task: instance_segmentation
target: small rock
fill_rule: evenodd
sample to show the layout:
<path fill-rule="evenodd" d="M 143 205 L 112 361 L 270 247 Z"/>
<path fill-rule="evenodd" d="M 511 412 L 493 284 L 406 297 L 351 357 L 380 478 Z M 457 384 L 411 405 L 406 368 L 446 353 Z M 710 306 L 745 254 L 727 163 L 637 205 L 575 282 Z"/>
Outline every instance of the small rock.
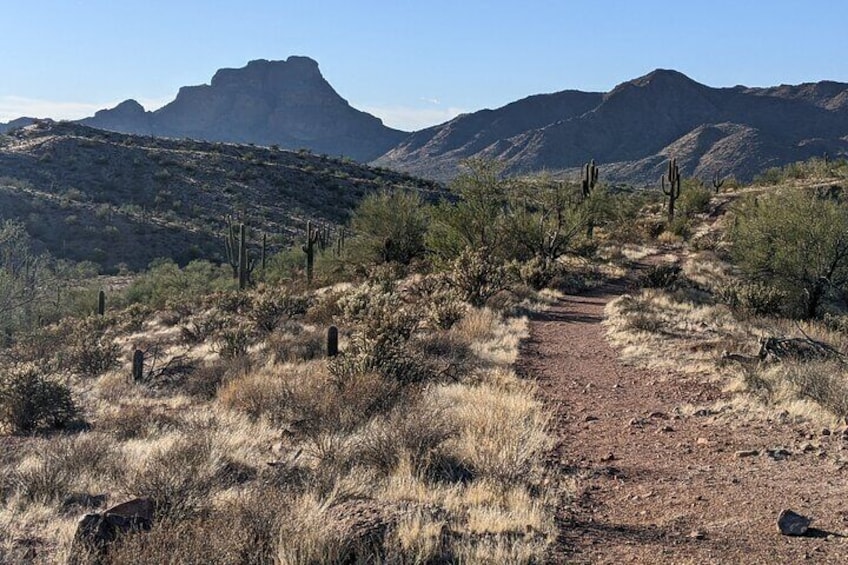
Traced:
<path fill-rule="evenodd" d="M 800 450 L 805 453 L 808 453 L 815 450 L 816 448 L 812 443 L 806 442 L 808 443 L 805 443 L 800 446 Z"/>
<path fill-rule="evenodd" d="M 588 415 L 584 417 L 584 422 L 588 422 L 597 421 L 599 418 L 596 416 L 592 415 Z"/>
<path fill-rule="evenodd" d="M 700 437 L 696 439 L 696 444 L 702 446 L 706 446 L 710 444 L 709 440 L 706 438 Z"/>
<path fill-rule="evenodd" d="M 604 456 L 599 460 L 602 462 L 607 462 L 612 461 L 616 459 L 614 453 L 610 452 L 606 455 Z"/>
<path fill-rule="evenodd" d="M 658 433 L 664 433 L 675 432 L 674 428 L 668 425 L 665 425 L 658 429 Z"/>
<path fill-rule="evenodd" d="M 645 420 L 644 420 L 640 418 L 633 418 L 628 422 L 629 426 L 637 427 L 641 427 L 645 424 Z"/>
<path fill-rule="evenodd" d="M 758 450 L 752 449 L 742 450 L 736 451 L 735 455 L 737 458 L 754 457 L 760 454 Z"/>
<path fill-rule="evenodd" d="M 649 416 L 649 418 L 668 419 L 669 417 L 668 415 L 662 412 L 657 411 L 653 411 Z"/>
<path fill-rule="evenodd" d="M 703 408 L 705 409 L 700 409 L 694 412 L 692 416 L 699 417 L 704 417 L 711 416 L 717 413 L 712 410 L 707 408 Z"/>
<path fill-rule="evenodd" d="M 782 447 L 776 447 L 771 449 L 766 450 L 767 455 L 773 459 L 779 461 L 785 459 L 791 455 L 790 451 Z"/>
<path fill-rule="evenodd" d="M 792 536 L 801 536 L 805 534 L 809 527 L 812 520 L 789 509 L 784 509 L 779 515 L 777 522 L 778 531 L 783 535 Z"/>
<path fill-rule="evenodd" d="M 831 430 L 827 428 L 823 428 L 821 431 L 821 435 L 824 436 L 830 436 L 832 432 L 831 431 Z"/>
<path fill-rule="evenodd" d="M 704 532 L 698 530 L 694 530 L 688 534 L 689 539 L 701 540 L 705 539 L 706 536 L 705 536 Z"/>

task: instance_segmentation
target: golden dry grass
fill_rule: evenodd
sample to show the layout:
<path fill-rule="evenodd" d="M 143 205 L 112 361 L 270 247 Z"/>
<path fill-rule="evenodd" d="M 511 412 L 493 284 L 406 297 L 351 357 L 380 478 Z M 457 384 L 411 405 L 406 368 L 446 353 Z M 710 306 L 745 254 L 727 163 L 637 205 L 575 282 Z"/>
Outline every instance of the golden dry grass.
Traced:
<path fill-rule="evenodd" d="M 527 318 L 511 318 L 487 308 L 470 309 L 454 327 L 412 337 L 408 347 L 423 347 L 427 355 L 438 355 L 437 370 L 452 362 L 452 370 L 429 382 L 402 383 L 375 370 L 350 373 L 332 371 L 325 359 L 303 360 L 273 354 L 285 336 L 272 334 L 251 343 L 246 358 L 221 359 L 210 339 L 189 345 L 180 341 L 180 324 L 146 323 L 143 332 L 116 336 L 124 364 L 98 377 L 70 380 L 92 430 L 67 437 L 21 438 L 12 453 L 0 457 L 0 520 L 0 562 L 27 562 L 31 546 L 37 548 L 36 564 L 66 560 L 78 517 L 139 495 L 154 498 L 158 522 L 148 534 L 129 536 L 113 548 L 106 562 L 173 560 L 175 555 L 193 562 L 332 562 L 361 550 L 333 520 L 336 507 L 360 499 L 396 511 L 380 547 L 365 549 L 395 562 L 420 563 L 441 559 L 471 563 L 528 563 L 541 561 L 555 537 L 554 510 L 562 483 L 544 468 L 541 457 L 551 447 L 548 416 L 532 385 L 510 370 L 528 330 Z M 130 382 L 128 358 L 139 342 L 162 344 L 163 362 L 171 355 L 184 355 L 204 369 L 166 384 Z M 310 323 L 294 321 L 280 332 L 320 332 L 333 307 L 322 304 Z M 105 495 L 106 501 L 95 507 L 68 506 L 77 494 Z M 191 382 L 202 374 L 211 395 L 196 394 Z M 325 298 L 351 291 L 349 285 L 319 292 Z M 529 297 L 523 307 L 534 308 L 554 297 Z M 351 334 L 342 327 L 342 348 L 347 349 Z"/>

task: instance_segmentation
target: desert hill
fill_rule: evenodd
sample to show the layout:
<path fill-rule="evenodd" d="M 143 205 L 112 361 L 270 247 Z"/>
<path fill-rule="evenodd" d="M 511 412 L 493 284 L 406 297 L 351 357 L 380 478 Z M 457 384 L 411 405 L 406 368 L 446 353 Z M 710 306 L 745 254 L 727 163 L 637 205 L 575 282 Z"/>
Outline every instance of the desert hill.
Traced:
<path fill-rule="evenodd" d="M 437 190 L 437 185 L 401 174 L 360 165 L 348 160 L 316 156 L 307 151 L 297 152 L 254 146 L 170 139 L 114 133 L 66 122 L 40 121 L 0 137 L 0 218 L 21 220 L 41 247 L 64 259 L 93 261 L 110 271 L 122 263 L 133 269 L 143 268 L 156 257 L 168 257 L 183 263 L 195 258 L 220 259 L 225 252 L 221 237 L 228 216 L 238 217 L 256 230 L 266 231 L 277 249 L 303 232 L 307 220 L 332 224 L 342 224 L 363 195 L 386 186 L 407 186 L 419 190 Z"/>

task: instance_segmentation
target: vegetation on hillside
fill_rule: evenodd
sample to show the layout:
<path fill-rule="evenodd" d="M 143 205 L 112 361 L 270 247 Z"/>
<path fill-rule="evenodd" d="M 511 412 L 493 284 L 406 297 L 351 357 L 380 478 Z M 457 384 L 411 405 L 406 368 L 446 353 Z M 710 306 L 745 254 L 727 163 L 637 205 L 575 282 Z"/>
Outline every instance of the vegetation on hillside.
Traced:
<path fill-rule="evenodd" d="M 641 290 L 610 305 L 610 336 L 632 357 L 722 375 L 722 351 L 743 342 L 755 348 L 758 336 L 786 337 L 793 327 L 785 316 L 816 316 L 798 328 L 837 351 L 846 340 L 841 222 L 846 214 L 841 190 L 736 188 L 716 194 L 694 179 L 681 179 L 673 219 L 663 192 L 629 192 L 545 177 L 505 177 L 497 164 L 472 160 L 441 201 L 432 204 L 404 182 L 363 195 L 344 226 L 295 234 L 291 247 L 268 253 L 263 263 L 254 244 L 250 262 L 158 259 L 144 272 L 120 279 L 87 280 L 85 264 L 74 268 L 37 251 L 22 224 L 8 221 L 0 231 L 0 293 L 7 310 L 0 391 L 0 562 L 51 562 L 100 551 L 72 542 L 79 515 L 137 496 L 152 500 L 156 518 L 150 531 L 123 536 L 99 556 L 104 563 L 169 561 L 237 563 L 395 562 L 542 563 L 556 537 L 555 508 L 567 492 L 561 471 L 544 464 L 552 445 L 548 408 L 539 403 L 532 380 L 518 377 L 512 367 L 527 327 L 526 313 L 563 292 L 579 292 L 661 250 L 683 259 L 645 271 Z M 778 361 L 740 369 L 740 383 L 767 403 L 801 399 L 836 417 L 848 417 L 846 374 L 838 356 Z M 338 329 L 339 355 L 328 356 L 330 327 Z M 828 281 L 811 310 L 809 297 L 822 277 Z M 233 275 L 250 263 L 245 290 Z M 106 311 L 97 314 L 100 287 L 105 287 Z M 245 229 L 245 237 L 257 243 L 259 230 Z M 236 232 L 222 225 L 217 241 Z M 837 264 L 821 274 L 812 267 Z"/>

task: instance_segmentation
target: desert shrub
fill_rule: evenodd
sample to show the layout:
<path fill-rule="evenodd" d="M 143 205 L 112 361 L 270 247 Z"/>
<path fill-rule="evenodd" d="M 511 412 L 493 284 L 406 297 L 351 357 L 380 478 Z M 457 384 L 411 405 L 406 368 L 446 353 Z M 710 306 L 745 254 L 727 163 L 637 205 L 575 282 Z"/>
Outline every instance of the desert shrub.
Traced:
<path fill-rule="evenodd" d="M 268 339 L 268 348 L 273 354 L 275 361 L 279 363 L 305 361 L 323 357 L 325 352 L 326 340 L 325 332 L 321 330 L 304 330 L 298 326 L 289 326 L 271 334 Z"/>
<path fill-rule="evenodd" d="M 207 261 L 194 260 L 182 269 L 169 259 L 155 260 L 146 272 L 136 278 L 125 292 L 125 299 L 131 303 L 140 303 L 162 308 L 167 302 L 194 302 L 201 296 L 214 292 L 234 288 L 237 284 L 227 266 L 219 266 Z"/>
<path fill-rule="evenodd" d="M 431 295 L 424 305 L 425 314 L 428 321 L 434 328 L 445 330 L 449 329 L 461 320 L 465 316 L 468 306 L 461 300 L 459 294 L 453 291 L 447 289 Z"/>
<path fill-rule="evenodd" d="M 184 520 L 196 516 L 210 504 L 208 494 L 215 485 L 217 472 L 220 462 L 214 456 L 209 438 L 203 434 L 196 437 L 179 439 L 169 446 L 155 451 L 147 456 L 144 461 L 128 471 L 121 488 L 134 495 L 148 497 L 153 501 L 158 520 Z"/>
<path fill-rule="evenodd" d="M 497 162 L 482 160 L 471 160 L 463 162 L 463 171 L 449 187 L 456 199 L 443 201 L 432 210 L 432 219 L 427 236 L 427 246 L 441 261 L 451 261 L 460 255 L 466 249 L 489 249 L 493 253 L 502 254 L 508 234 L 505 224 L 509 188 L 507 180 L 502 177 L 503 166 Z"/>
<path fill-rule="evenodd" d="M 432 364 L 417 351 L 412 350 L 405 343 L 387 339 L 373 340 L 360 335 L 354 335 L 345 351 L 328 362 L 328 370 L 340 382 L 360 374 L 375 372 L 388 379 L 405 384 L 420 383 L 435 378 L 437 375 Z"/>
<path fill-rule="evenodd" d="M 477 249 L 465 248 L 454 261 L 451 269 L 447 276 L 447 284 L 453 289 L 458 292 L 462 299 L 475 307 L 481 307 L 486 304 L 487 300 L 508 286 L 506 268 L 487 252 L 485 248 Z"/>
<path fill-rule="evenodd" d="M 412 402 L 399 404 L 387 413 L 376 417 L 369 422 L 356 449 L 355 458 L 363 464 L 376 467 L 385 474 L 390 474 L 405 457 L 417 474 L 422 475 L 430 468 L 444 442 L 458 434 L 457 426 L 451 419 L 448 409 L 435 402 L 425 402 L 421 397 Z"/>
<path fill-rule="evenodd" d="M 125 405 L 119 407 L 116 411 L 100 419 L 96 424 L 95 430 L 109 434 L 120 441 L 151 437 L 178 430 L 183 421 L 178 417 L 144 405 Z"/>
<path fill-rule="evenodd" d="M 685 186 L 688 182 L 684 181 L 684 189 L 681 192 L 679 200 L 677 204 L 679 213 L 684 216 L 690 218 L 697 214 L 701 214 L 708 211 L 712 196 L 712 192 L 700 183 L 690 184 L 690 186 Z"/>
<path fill-rule="evenodd" d="M 642 275 L 640 281 L 641 286 L 647 288 L 655 288 L 668 289 L 674 287 L 679 281 L 682 271 L 681 267 L 675 263 L 664 263 L 662 264 L 650 266 Z"/>
<path fill-rule="evenodd" d="M 763 316 L 774 316 L 780 314 L 782 309 L 785 305 L 787 297 L 784 292 L 770 285 L 759 282 L 745 282 L 731 281 L 715 289 L 716 297 L 733 309 Z"/>
<path fill-rule="evenodd" d="M 80 375 L 88 377 L 94 377 L 117 366 L 120 354 L 120 348 L 114 341 L 107 331 L 114 321 L 110 318 L 99 316 L 90 316 L 81 320 L 68 320 L 59 326 L 68 345 L 59 354 L 59 367 Z"/>
<path fill-rule="evenodd" d="M 248 327 L 242 324 L 234 326 L 227 326 L 220 330 L 217 334 L 215 345 L 215 351 L 224 359 L 233 359 L 246 356 L 249 348 L 252 342 L 252 335 Z"/>
<path fill-rule="evenodd" d="M 524 284 L 534 289 L 539 290 L 546 287 L 558 274 L 557 265 L 538 256 L 535 256 L 528 261 L 514 266 L 517 271 L 517 278 Z"/>
<path fill-rule="evenodd" d="M 848 377 L 841 365 L 834 363 L 816 363 L 791 364 L 787 369 L 783 377 L 797 387 L 797 392 L 800 397 L 810 399 L 841 419 L 848 417 Z"/>
<path fill-rule="evenodd" d="M 112 447 L 100 437 L 94 437 L 89 434 L 84 434 L 77 436 L 52 439 L 38 450 L 33 461 L 21 466 L 12 473 L 11 484 L 18 495 L 28 501 L 48 504 L 61 500 L 68 495 L 79 482 L 82 477 L 91 476 L 111 475 L 116 472 L 116 466 L 112 464 L 114 455 Z"/>
<path fill-rule="evenodd" d="M 258 330 L 262 333 L 270 333 L 284 320 L 304 315 L 309 310 L 309 298 L 301 296 L 293 296 L 284 289 L 264 287 L 256 292 L 251 309 L 248 313 L 248 317 L 252 320 Z"/>
<path fill-rule="evenodd" d="M 285 423 L 290 416 L 290 411 L 289 407 L 293 392 L 291 384 L 279 375 L 270 375 L 260 372 L 253 373 L 229 380 L 219 389 L 218 400 L 227 408 L 241 412 L 254 419 L 265 417 L 275 424 Z"/>
<path fill-rule="evenodd" d="M 204 400 L 210 400 L 215 397 L 219 387 L 224 383 L 228 373 L 228 367 L 227 363 L 219 361 L 215 362 L 197 365 L 180 383 L 180 390 L 185 393 L 193 397 Z"/>
<path fill-rule="evenodd" d="M 45 376 L 38 367 L 29 366 L 20 368 L 6 369 L 0 376 L 0 423 L 13 433 L 22 434 L 64 428 L 77 420 L 81 413 L 73 399 L 71 389 L 65 385 Z"/>
<path fill-rule="evenodd" d="M 359 264 L 368 264 L 394 262 L 407 265 L 417 258 L 423 257 L 425 250 L 425 237 L 429 224 L 428 210 L 418 193 L 403 191 L 382 191 L 365 196 L 353 214 L 350 222 L 356 236 L 347 242 L 345 252 L 347 258 Z"/>
<path fill-rule="evenodd" d="M 287 497 L 273 489 L 266 488 L 261 491 L 251 489 L 239 497 L 227 501 L 210 514 L 180 521 L 172 520 L 157 521 L 151 530 L 139 535 L 123 536 L 112 545 L 103 560 L 104 565 L 117 565 L 127 563 L 172 563 L 177 555 L 182 563 L 222 564 L 245 563 L 272 563 L 282 523 L 290 517 L 287 511 L 290 502 Z"/>
<path fill-rule="evenodd" d="M 765 282 L 784 292 L 787 298 L 787 313 L 810 319 L 818 314 L 823 301 L 830 296 L 838 296 L 848 288 L 848 203 L 841 199 L 822 197 L 803 189 L 787 189 L 743 201 L 736 209 L 736 218 L 729 232 L 732 256 L 748 281 Z"/>
<path fill-rule="evenodd" d="M 357 329 L 368 341 L 406 341 L 418 327 L 420 315 L 414 306 L 405 302 L 399 294 L 390 286 L 382 285 L 366 284 L 358 287 L 340 299 L 338 303 L 346 324 Z"/>
<path fill-rule="evenodd" d="M 320 294 L 314 298 L 304 317 L 304 322 L 322 325 L 331 325 L 342 316 L 342 311 L 339 305 L 339 299 L 343 296 L 342 292 L 331 291 Z"/>

